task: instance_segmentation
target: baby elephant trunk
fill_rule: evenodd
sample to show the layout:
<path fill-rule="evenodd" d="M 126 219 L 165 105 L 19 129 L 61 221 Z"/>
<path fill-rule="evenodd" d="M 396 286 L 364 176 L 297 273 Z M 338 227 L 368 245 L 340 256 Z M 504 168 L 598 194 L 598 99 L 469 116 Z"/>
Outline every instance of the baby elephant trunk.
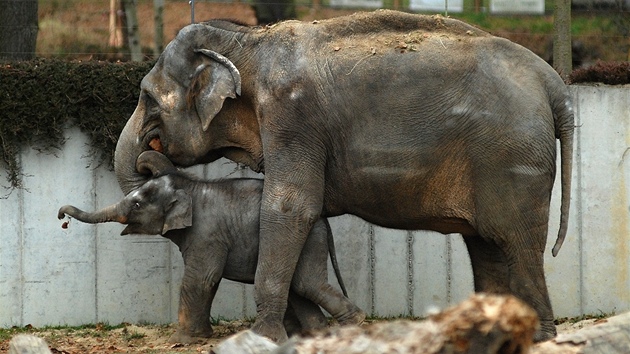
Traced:
<path fill-rule="evenodd" d="M 91 223 L 118 222 L 122 224 L 127 224 L 127 218 L 119 212 L 119 205 L 115 204 L 95 212 L 91 213 L 83 211 L 71 205 L 66 205 L 60 208 L 58 214 L 58 219 L 63 219 L 67 215 L 85 223 Z"/>

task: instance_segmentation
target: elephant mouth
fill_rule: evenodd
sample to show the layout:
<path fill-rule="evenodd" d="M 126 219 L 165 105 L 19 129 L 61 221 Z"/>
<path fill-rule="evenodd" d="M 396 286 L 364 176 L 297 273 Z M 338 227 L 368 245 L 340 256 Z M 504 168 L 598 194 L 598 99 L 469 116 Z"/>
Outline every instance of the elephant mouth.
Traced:
<path fill-rule="evenodd" d="M 159 130 L 153 130 L 145 135 L 142 144 L 145 148 L 145 150 L 154 150 L 164 154 L 164 143 L 160 136 Z"/>

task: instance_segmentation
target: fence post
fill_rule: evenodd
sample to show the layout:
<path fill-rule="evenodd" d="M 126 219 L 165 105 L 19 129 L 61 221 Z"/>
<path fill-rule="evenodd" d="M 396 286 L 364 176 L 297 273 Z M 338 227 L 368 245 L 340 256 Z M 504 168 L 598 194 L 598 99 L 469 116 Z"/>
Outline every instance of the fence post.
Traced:
<path fill-rule="evenodd" d="M 572 57 L 571 34 L 571 0 L 555 0 L 554 11 L 554 29 L 553 52 L 553 66 L 560 75 L 566 81 L 572 70 Z"/>

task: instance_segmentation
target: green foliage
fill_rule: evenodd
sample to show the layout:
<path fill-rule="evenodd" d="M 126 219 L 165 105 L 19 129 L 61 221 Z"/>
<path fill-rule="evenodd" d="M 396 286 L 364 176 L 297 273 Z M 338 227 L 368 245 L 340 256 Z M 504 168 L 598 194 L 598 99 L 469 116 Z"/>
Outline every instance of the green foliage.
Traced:
<path fill-rule="evenodd" d="M 99 163 L 106 162 L 111 164 L 118 136 L 137 104 L 140 81 L 154 64 L 149 62 L 135 62 L 115 63 L 95 61 L 73 62 L 48 59 L 38 59 L 31 61 L 0 63 L 0 155 L 8 173 L 8 179 L 12 187 L 22 187 L 21 172 L 18 155 L 23 148 L 30 146 L 45 152 L 51 152 L 62 147 L 64 140 L 64 129 L 70 126 L 76 126 L 91 138 L 90 154 Z"/>

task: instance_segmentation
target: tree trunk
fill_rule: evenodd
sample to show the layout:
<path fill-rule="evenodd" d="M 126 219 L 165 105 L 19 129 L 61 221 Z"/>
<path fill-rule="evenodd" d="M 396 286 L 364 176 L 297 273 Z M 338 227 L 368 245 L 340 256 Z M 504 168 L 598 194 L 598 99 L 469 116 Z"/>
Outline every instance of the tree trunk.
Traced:
<path fill-rule="evenodd" d="M 630 324 L 630 313 L 623 314 L 598 321 L 595 325 L 589 326 L 572 333 L 561 334 L 549 341 L 536 345 L 529 354 L 615 354 L 630 353 Z"/>
<path fill-rule="evenodd" d="M 11 60 L 26 60 L 33 59 L 35 55 L 38 27 L 38 4 L 37 0 L 8 0 L 2 2 L 3 6 L 0 12 L 0 23 L 2 27 L 0 31 L 0 58 Z"/>
<path fill-rule="evenodd" d="M 572 57 L 571 34 L 571 0 L 555 0 L 554 13 L 554 32 L 553 55 L 553 66 L 563 79 L 566 81 L 572 70 Z"/>
<path fill-rule="evenodd" d="M 143 56 L 140 41 L 139 27 L 138 23 L 136 7 L 136 0 L 123 0 L 123 2 L 126 20 L 126 26 L 128 42 L 130 52 L 132 61 L 143 61 Z"/>
<path fill-rule="evenodd" d="M 154 42 L 154 53 L 156 57 L 160 55 L 164 48 L 164 23 L 163 18 L 164 4 L 164 0 L 154 0 L 154 24 L 155 28 Z"/>
<path fill-rule="evenodd" d="M 122 26 L 122 22 L 119 13 L 121 9 L 119 5 L 120 0 L 110 0 L 109 28 L 109 39 L 108 43 L 110 47 L 119 48 L 123 46 L 123 36 L 121 28 Z"/>

